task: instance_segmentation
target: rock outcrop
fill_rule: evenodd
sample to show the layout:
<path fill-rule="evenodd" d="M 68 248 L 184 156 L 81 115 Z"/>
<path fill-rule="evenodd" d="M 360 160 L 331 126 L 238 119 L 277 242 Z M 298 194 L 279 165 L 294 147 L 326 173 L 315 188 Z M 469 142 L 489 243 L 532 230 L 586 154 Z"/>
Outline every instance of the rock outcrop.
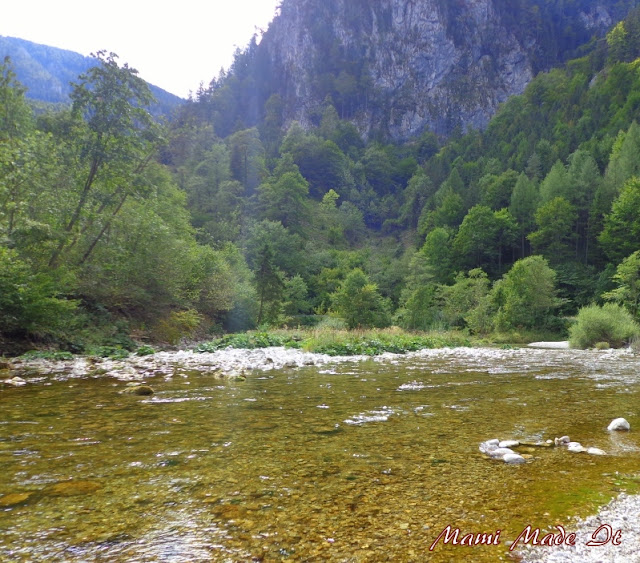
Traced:
<path fill-rule="evenodd" d="M 365 136 L 379 133 L 397 139 L 406 139 L 426 129 L 446 136 L 456 129 L 483 128 L 503 101 L 515 94 L 521 94 L 535 73 L 559 63 L 569 51 L 596 34 L 604 32 L 632 2 L 622 3 L 611 0 L 580 1 L 563 10 L 549 2 L 519 2 L 500 0 L 463 0 L 454 3 L 447 0 L 283 0 L 280 10 L 256 50 L 264 73 L 270 75 L 273 87 L 283 100 L 285 122 L 298 121 L 304 126 L 317 123 L 325 97 L 330 96 L 340 116 L 352 120 Z"/>

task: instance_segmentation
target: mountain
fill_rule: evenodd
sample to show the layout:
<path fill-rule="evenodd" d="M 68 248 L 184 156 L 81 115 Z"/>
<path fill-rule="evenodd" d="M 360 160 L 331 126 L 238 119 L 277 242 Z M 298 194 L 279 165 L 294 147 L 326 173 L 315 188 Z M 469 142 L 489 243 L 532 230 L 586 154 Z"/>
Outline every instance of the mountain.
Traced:
<path fill-rule="evenodd" d="M 344 0 L 283 0 L 280 11 L 258 44 L 255 40 L 237 59 L 229 74 L 212 83 L 209 100 L 218 116 L 216 131 L 228 135 L 239 121 L 250 126 L 266 117 L 265 103 L 276 94 L 284 123 L 298 121 L 306 128 L 319 123 L 323 104 L 330 98 L 342 118 L 352 121 L 365 137 L 405 140 L 427 129 L 445 137 L 457 129 L 484 128 L 501 103 L 516 94 L 520 94 L 535 75 L 569 59 L 581 45 L 602 34 L 613 23 L 623 18 L 636 0 Z"/>
<path fill-rule="evenodd" d="M 96 59 L 84 56 L 74 52 L 49 46 L 39 44 L 17 38 L 0 36 L 0 58 L 10 57 L 17 78 L 27 89 L 26 96 L 30 99 L 48 103 L 68 103 L 71 90 L 70 83 L 76 81 L 78 76 L 96 64 Z M 154 85 L 149 85 L 152 92 L 158 103 L 151 108 L 153 114 L 169 116 L 184 100 Z"/>

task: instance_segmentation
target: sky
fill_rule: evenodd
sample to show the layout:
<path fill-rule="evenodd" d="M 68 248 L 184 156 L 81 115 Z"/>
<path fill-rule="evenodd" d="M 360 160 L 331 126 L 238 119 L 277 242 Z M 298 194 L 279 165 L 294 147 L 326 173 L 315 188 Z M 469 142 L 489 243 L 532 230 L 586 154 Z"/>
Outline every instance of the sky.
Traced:
<path fill-rule="evenodd" d="M 163 2 L 159 0 L 108 0 L 104 2 L 93 2 L 85 0 L 12 0 L 4 3 L 0 16 L 0 35 L 14 37 L 73 51 L 86 55 L 101 50 L 117 53 L 119 64 L 128 63 L 130 67 L 137 69 L 141 78 L 185 99 L 190 92 L 196 92 L 202 82 L 206 87 L 223 66 L 227 70 L 237 47 L 244 48 L 256 31 L 266 30 L 281 0 L 177 0 Z"/>

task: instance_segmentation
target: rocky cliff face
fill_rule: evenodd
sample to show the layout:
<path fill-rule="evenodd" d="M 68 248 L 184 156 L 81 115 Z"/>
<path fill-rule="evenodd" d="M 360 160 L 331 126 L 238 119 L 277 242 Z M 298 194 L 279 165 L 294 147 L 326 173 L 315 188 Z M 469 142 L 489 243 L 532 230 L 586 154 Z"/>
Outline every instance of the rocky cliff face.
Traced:
<path fill-rule="evenodd" d="M 613 0 L 558 2 L 523 0 L 283 0 L 281 11 L 263 37 L 259 49 L 273 79 L 275 88 L 284 100 L 286 122 L 296 120 L 304 124 L 317 123 L 323 103 L 329 95 L 341 117 L 352 120 L 365 136 L 379 134 L 397 139 L 405 139 L 427 128 L 445 136 L 457 128 L 483 128 L 501 103 L 512 95 L 521 93 L 536 72 L 557 64 L 565 52 L 576 47 L 592 35 L 604 32 L 629 7 Z M 556 14 L 551 12 L 550 5 L 558 10 Z"/>

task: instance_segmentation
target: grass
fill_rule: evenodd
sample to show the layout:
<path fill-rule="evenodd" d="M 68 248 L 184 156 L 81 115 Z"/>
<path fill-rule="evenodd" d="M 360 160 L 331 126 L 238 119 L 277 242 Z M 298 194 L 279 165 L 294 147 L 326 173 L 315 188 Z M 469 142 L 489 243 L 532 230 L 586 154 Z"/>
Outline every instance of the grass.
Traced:
<path fill-rule="evenodd" d="M 236 348 L 259 348 L 271 346 L 281 346 L 301 349 L 308 352 L 321 353 L 333 356 L 367 355 L 372 356 L 388 352 L 400 354 L 428 348 L 471 346 L 472 342 L 468 336 L 460 332 L 441 332 L 419 333 L 406 332 L 397 328 L 389 329 L 355 330 L 330 329 L 300 330 L 295 331 L 281 330 L 266 332 L 253 332 L 229 335 L 198 346 L 196 352 L 211 352 L 229 347 Z"/>

